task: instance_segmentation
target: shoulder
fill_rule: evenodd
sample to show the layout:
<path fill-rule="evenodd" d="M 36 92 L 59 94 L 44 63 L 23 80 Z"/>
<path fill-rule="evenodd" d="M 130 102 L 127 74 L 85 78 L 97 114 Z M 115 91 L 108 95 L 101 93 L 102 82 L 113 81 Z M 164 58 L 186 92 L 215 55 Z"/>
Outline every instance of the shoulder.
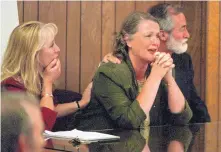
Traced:
<path fill-rule="evenodd" d="M 3 90 L 12 91 L 26 91 L 26 89 L 23 84 L 17 81 L 12 77 L 6 79 L 2 81 L 1 82 L 1 87 Z"/>
<path fill-rule="evenodd" d="M 127 64 L 126 64 L 123 60 L 121 64 L 117 64 L 109 62 L 104 64 L 99 67 L 95 75 L 95 80 L 99 79 L 99 76 L 102 75 L 112 80 L 113 81 L 121 83 L 126 83 L 129 80 L 131 80 L 131 76 L 132 74 Z M 124 82 L 125 80 L 126 82 Z"/>
<path fill-rule="evenodd" d="M 107 74 L 111 72 L 111 73 L 122 72 L 124 73 L 127 72 L 125 73 L 129 72 L 129 69 L 127 64 L 126 64 L 123 60 L 121 64 L 117 64 L 109 62 L 104 64 L 99 67 L 97 72 L 107 73 Z"/>

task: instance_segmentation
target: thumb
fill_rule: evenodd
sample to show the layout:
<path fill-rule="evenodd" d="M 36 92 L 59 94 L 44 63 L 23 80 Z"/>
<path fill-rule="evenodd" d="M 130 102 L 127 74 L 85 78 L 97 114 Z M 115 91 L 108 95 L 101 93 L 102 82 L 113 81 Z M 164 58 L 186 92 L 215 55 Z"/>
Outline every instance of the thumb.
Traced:
<path fill-rule="evenodd" d="M 50 69 L 56 65 L 57 63 L 57 59 L 53 59 L 46 68 L 49 69 Z"/>

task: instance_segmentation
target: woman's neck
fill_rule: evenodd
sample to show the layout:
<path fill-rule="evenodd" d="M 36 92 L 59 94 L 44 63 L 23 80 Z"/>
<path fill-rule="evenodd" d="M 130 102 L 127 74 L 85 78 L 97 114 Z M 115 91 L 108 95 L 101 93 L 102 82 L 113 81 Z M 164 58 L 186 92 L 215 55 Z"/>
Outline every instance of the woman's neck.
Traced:
<path fill-rule="evenodd" d="M 132 63 L 133 67 L 135 71 L 137 81 L 138 80 L 144 80 L 145 78 L 145 74 L 148 67 L 148 62 L 140 59 L 140 58 L 132 54 L 130 50 L 129 52 L 129 56 Z"/>

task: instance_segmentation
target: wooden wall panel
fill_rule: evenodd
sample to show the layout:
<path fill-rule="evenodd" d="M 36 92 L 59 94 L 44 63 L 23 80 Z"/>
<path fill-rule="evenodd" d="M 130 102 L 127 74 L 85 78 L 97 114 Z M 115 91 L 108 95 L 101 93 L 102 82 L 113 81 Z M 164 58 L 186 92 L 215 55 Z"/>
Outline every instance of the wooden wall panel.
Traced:
<path fill-rule="evenodd" d="M 66 2 L 63 1 L 55 2 L 40 1 L 39 4 L 39 21 L 45 22 L 46 23 L 51 22 L 55 23 L 58 27 L 59 30 L 55 40 L 57 44 L 60 48 L 60 58 L 62 67 L 61 76 L 59 79 L 58 89 L 59 88 L 65 88 L 66 84 L 65 85 L 66 79 L 65 80 L 66 70 Z"/>
<path fill-rule="evenodd" d="M 202 9 L 201 14 L 201 28 L 200 37 L 199 37 L 201 41 L 201 46 L 200 44 L 201 50 L 200 48 L 201 53 L 200 66 L 200 78 L 201 80 L 200 85 L 201 83 L 200 93 L 201 99 L 205 101 L 203 102 L 208 102 L 205 99 L 206 82 L 205 80 L 206 76 L 206 53 L 207 49 L 206 44 L 207 46 L 206 41 L 206 37 L 207 37 L 206 33 L 207 27 L 206 23 L 207 19 L 207 2 L 202 2 L 201 5 Z M 195 75 L 195 79 L 197 78 Z"/>
<path fill-rule="evenodd" d="M 220 18 L 219 23 L 219 43 L 220 41 L 219 48 L 219 109 L 220 107 L 219 112 L 219 121 L 221 121 L 221 2 L 219 2 L 219 20 Z"/>
<path fill-rule="evenodd" d="M 17 4 L 18 8 L 18 12 L 19 22 L 20 24 L 24 22 L 24 2 L 22 1 L 18 1 Z"/>
<path fill-rule="evenodd" d="M 116 2 L 116 26 L 115 24 L 116 28 L 116 30 L 118 33 L 121 27 L 121 25 L 125 18 L 126 17 L 133 11 L 135 10 L 135 2 L 133 1 L 120 1 Z"/>
<path fill-rule="evenodd" d="M 108 53 L 113 51 L 113 43 L 115 36 L 115 2 L 103 1 L 102 4 L 102 39 L 102 58 Z"/>
<path fill-rule="evenodd" d="M 207 61 L 206 68 L 206 99 L 210 115 L 213 122 L 219 120 L 219 111 L 221 107 L 219 96 L 219 88 L 220 90 L 219 81 L 220 83 L 219 77 L 220 73 L 219 68 L 220 63 L 219 59 L 220 51 L 220 20 L 220 10 L 219 6 L 220 6 L 219 2 L 213 2 L 215 1 L 211 2 L 207 2 L 207 42 L 206 63 Z M 219 124 L 211 130 L 213 130 L 211 133 L 206 127 L 205 134 L 205 140 L 206 146 L 205 151 L 219 151 L 220 149 L 220 140 L 221 136 L 220 131 L 221 133 L 220 128 L 218 128 Z M 215 138 L 211 139 L 210 138 L 213 131 L 214 136 L 214 137 Z"/>
<path fill-rule="evenodd" d="M 183 4 L 181 3 L 185 1 L 180 0 L 176 1 L 169 1 L 165 0 L 164 4 L 165 3 L 169 3 L 169 4 L 181 6 Z"/>
<path fill-rule="evenodd" d="M 80 82 L 81 84 L 80 89 L 82 93 L 83 91 L 92 79 L 95 72 L 100 61 L 101 53 L 101 2 L 95 2 L 89 1 L 91 2 L 87 2 L 83 1 L 85 2 L 81 2 L 82 11 L 81 12 L 81 61 L 81 78 Z"/>
<path fill-rule="evenodd" d="M 143 12 L 147 12 L 148 9 L 153 6 L 159 3 L 165 3 L 162 1 L 136 1 L 135 4 L 135 10 L 138 11 Z"/>
<path fill-rule="evenodd" d="M 66 83 L 67 86 L 66 89 L 76 91 L 74 92 L 79 92 L 80 80 L 80 41 L 81 37 L 80 33 L 81 29 L 80 18 L 81 13 L 80 4 L 82 2 L 78 2 L 68 1 L 67 4 L 67 57 L 66 64 L 67 68 L 66 77 L 67 78 Z"/>
<path fill-rule="evenodd" d="M 24 15 L 25 13 L 24 18 L 24 22 L 36 20 L 38 20 L 38 8 L 39 4 L 38 6 L 39 2 L 37 1 L 24 1 Z"/>
<path fill-rule="evenodd" d="M 219 46 L 219 79 L 218 77 L 219 81 L 219 97 L 218 101 L 219 105 L 219 121 L 221 122 L 221 2 L 219 2 L 219 43 L 220 41 Z M 218 133 L 218 151 L 221 151 L 221 124 L 220 122 L 218 128 L 219 128 Z"/>
<path fill-rule="evenodd" d="M 213 121 L 217 121 L 218 119 L 218 104 L 219 106 L 218 97 L 219 86 L 218 75 L 219 77 L 218 71 L 218 67 L 219 63 L 218 59 L 219 53 L 219 11 L 218 3 L 220 2 L 208 2 L 207 29 L 207 50 L 206 59 L 207 63 L 206 68 L 206 99 L 209 110 L 212 120 Z"/>

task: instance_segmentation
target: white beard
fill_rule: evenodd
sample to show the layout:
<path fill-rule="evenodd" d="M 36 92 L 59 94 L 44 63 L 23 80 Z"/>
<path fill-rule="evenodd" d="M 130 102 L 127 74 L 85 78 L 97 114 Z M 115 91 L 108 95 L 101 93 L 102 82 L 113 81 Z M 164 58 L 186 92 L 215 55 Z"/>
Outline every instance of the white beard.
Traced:
<path fill-rule="evenodd" d="M 170 34 L 169 39 L 166 44 L 167 45 L 167 49 L 172 51 L 177 54 L 181 54 L 187 51 L 188 46 L 187 41 L 189 39 L 177 40 L 171 35 Z"/>

